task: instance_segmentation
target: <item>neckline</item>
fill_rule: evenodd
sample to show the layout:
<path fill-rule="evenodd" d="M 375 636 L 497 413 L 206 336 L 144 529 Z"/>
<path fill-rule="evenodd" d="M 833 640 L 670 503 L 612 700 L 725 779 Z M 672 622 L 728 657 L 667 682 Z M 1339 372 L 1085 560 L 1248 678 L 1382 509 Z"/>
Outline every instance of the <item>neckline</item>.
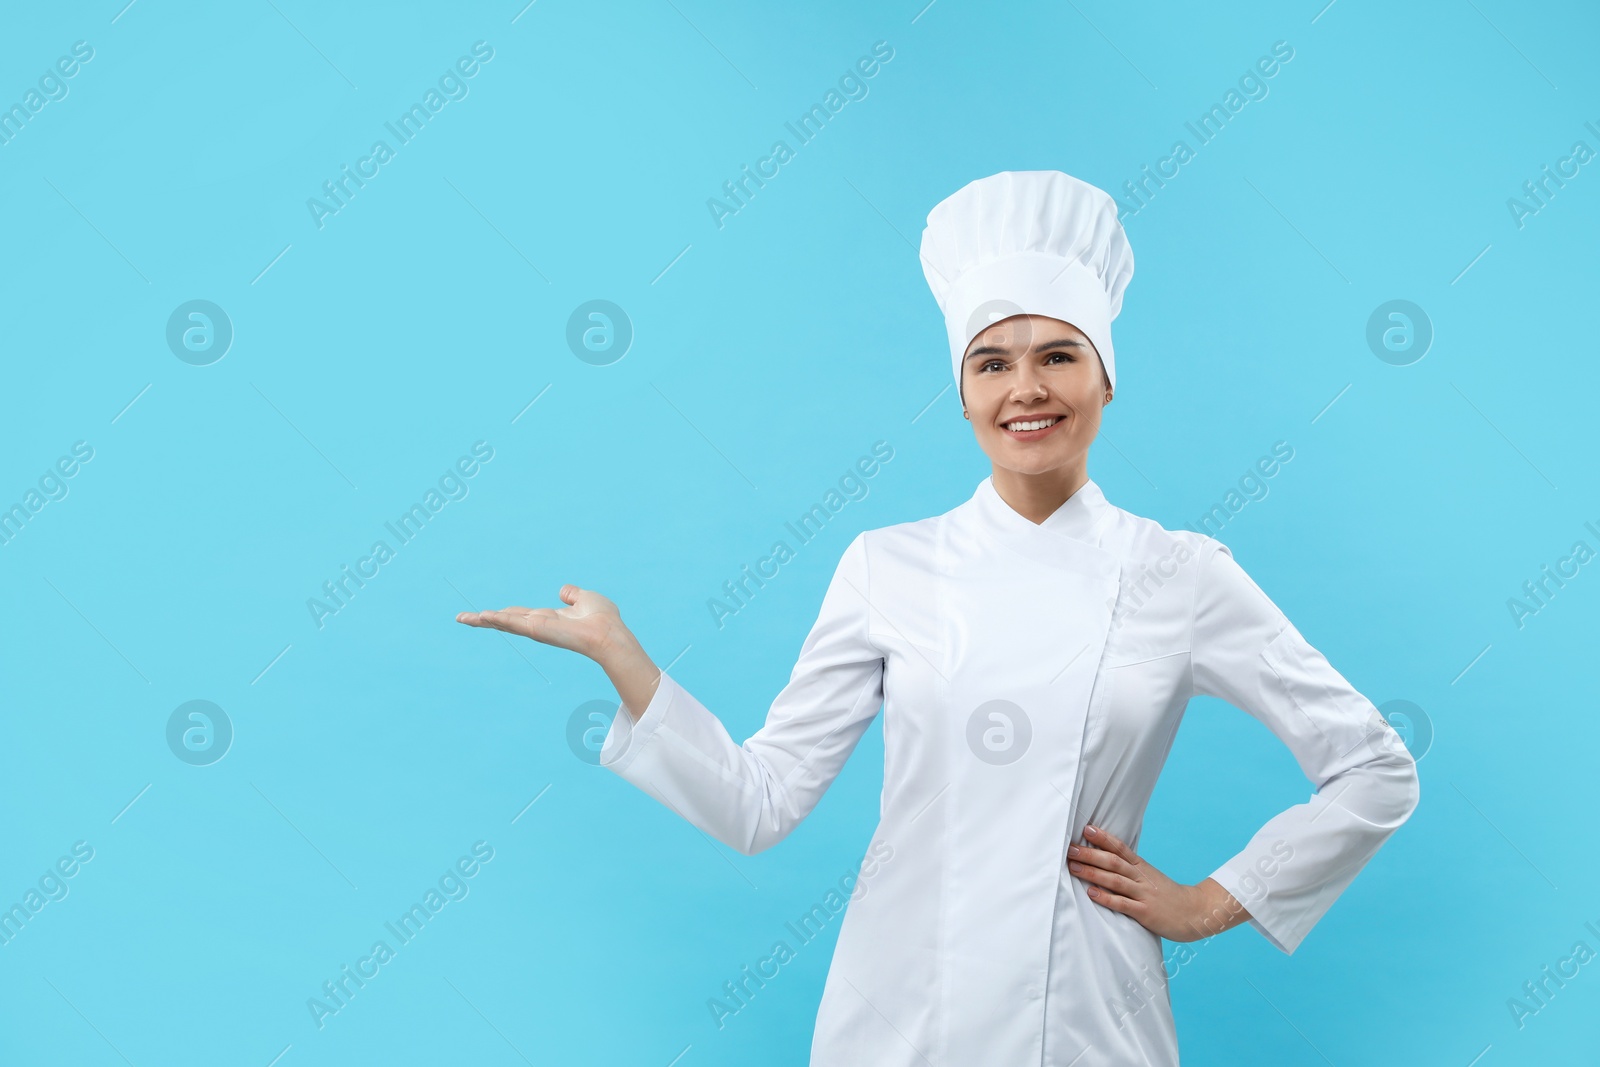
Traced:
<path fill-rule="evenodd" d="M 1100 488 L 1092 479 L 1088 480 L 1041 523 L 1036 524 L 1010 506 L 993 486 L 992 475 L 984 478 L 978 485 L 974 498 L 985 517 L 1007 528 L 1027 533 L 1044 533 L 1063 536 L 1093 545 L 1097 543 L 1098 528 L 1108 505 Z"/>

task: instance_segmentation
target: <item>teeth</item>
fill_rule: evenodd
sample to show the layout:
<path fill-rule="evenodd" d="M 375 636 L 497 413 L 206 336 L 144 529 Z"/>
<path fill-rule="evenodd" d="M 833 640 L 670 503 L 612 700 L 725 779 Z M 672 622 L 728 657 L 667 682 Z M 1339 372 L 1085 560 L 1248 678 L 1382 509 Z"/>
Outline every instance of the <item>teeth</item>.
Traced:
<path fill-rule="evenodd" d="M 1059 416 L 1042 419 L 1025 421 L 1015 421 L 1005 424 L 1010 431 L 1024 431 L 1040 429 L 1050 426 L 1059 420 Z"/>

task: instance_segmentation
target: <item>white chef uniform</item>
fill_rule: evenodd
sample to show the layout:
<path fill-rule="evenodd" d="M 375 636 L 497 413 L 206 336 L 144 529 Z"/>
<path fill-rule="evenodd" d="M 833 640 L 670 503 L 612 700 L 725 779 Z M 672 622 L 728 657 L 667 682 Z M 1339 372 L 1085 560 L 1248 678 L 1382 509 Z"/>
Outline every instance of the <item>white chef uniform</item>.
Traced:
<path fill-rule="evenodd" d="M 845 550 L 791 675 L 760 729 L 742 745 L 668 673 L 638 722 L 619 709 L 599 761 L 725 844 L 747 854 L 775 845 L 809 813 L 882 706 L 885 765 L 880 821 L 868 850 L 893 851 L 846 912 L 819 1010 L 810 1062 L 816 1067 L 906 1067 L 1175 1065 L 1178 1055 L 1159 936 L 1093 901 L 1065 868 L 1065 849 L 1090 821 L 1137 847 L 1144 812 L 1187 702 L 1197 692 L 1220 697 L 1261 720 L 1288 746 L 1317 793 L 1274 817 L 1211 876 L 1249 908 L 1253 928 L 1290 953 L 1418 801 L 1416 766 L 1393 730 L 1262 593 L 1217 540 L 1171 530 L 1110 505 L 1091 480 L 1039 526 L 1009 508 L 985 477 L 970 500 L 938 517 L 863 532 Z"/>
<path fill-rule="evenodd" d="M 1289 747 L 1317 793 L 1273 818 L 1211 876 L 1249 908 L 1253 928 L 1290 953 L 1418 802 L 1416 766 L 1395 732 L 1296 630 L 1215 539 L 1171 530 L 1109 504 L 1091 480 L 1039 525 L 1009 507 L 985 477 L 969 500 L 939 516 L 862 532 L 846 547 L 788 683 L 772 702 L 764 725 L 742 745 L 668 673 L 637 723 L 619 709 L 599 761 L 717 839 L 747 855 L 778 843 L 811 811 L 881 707 L 885 760 L 880 819 L 867 853 L 879 857 L 868 892 L 848 904 L 819 1009 L 810 1060 L 813 1067 L 1173 1067 L 1179 1057 L 1159 936 L 1092 900 L 1065 868 L 1065 850 L 1091 821 L 1137 848 L 1144 812 L 1188 700 L 1198 692 L 1223 698 L 1262 721 Z M 1022 312 L 1072 321 L 1092 340 L 1113 376 L 1109 328 L 1133 265 L 1105 193 L 1058 172 L 1019 172 L 972 183 L 930 214 L 922 258 L 949 328 L 954 373 L 969 339 L 994 319 Z"/>

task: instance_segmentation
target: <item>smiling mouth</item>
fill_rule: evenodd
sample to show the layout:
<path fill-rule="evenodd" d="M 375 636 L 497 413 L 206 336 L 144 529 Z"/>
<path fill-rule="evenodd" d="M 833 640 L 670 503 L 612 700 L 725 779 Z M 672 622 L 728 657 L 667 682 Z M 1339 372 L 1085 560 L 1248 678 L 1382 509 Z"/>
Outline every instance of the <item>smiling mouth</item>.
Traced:
<path fill-rule="evenodd" d="M 1039 435 L 1053 427 L 1063 420 L 1063 416 L 1057 415 L 1013 419 L 1001 425 L 1010 435 L 1026 437 Z"/>

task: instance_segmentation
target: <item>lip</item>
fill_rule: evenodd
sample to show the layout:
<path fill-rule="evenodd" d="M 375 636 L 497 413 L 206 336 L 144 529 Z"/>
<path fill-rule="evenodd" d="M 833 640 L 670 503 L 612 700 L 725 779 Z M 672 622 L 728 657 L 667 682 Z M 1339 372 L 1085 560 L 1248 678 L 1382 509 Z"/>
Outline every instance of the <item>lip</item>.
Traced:
<path fill-rule="evenodd" d="M 1014 417 L 1005 421 L 1031 421 L 1044 418 L 1055 417 L 1057 421 L 1045 428 L 1027 431 L 1018 432 L 1007 429 L 1003 423 L 1000 427 L 1001 432 L 1011 439 L 1025 442 L 1040 439 L 1049 434 L 1067 422 L 1065 414 L 1044 412 L 1040 413 Z"/>

